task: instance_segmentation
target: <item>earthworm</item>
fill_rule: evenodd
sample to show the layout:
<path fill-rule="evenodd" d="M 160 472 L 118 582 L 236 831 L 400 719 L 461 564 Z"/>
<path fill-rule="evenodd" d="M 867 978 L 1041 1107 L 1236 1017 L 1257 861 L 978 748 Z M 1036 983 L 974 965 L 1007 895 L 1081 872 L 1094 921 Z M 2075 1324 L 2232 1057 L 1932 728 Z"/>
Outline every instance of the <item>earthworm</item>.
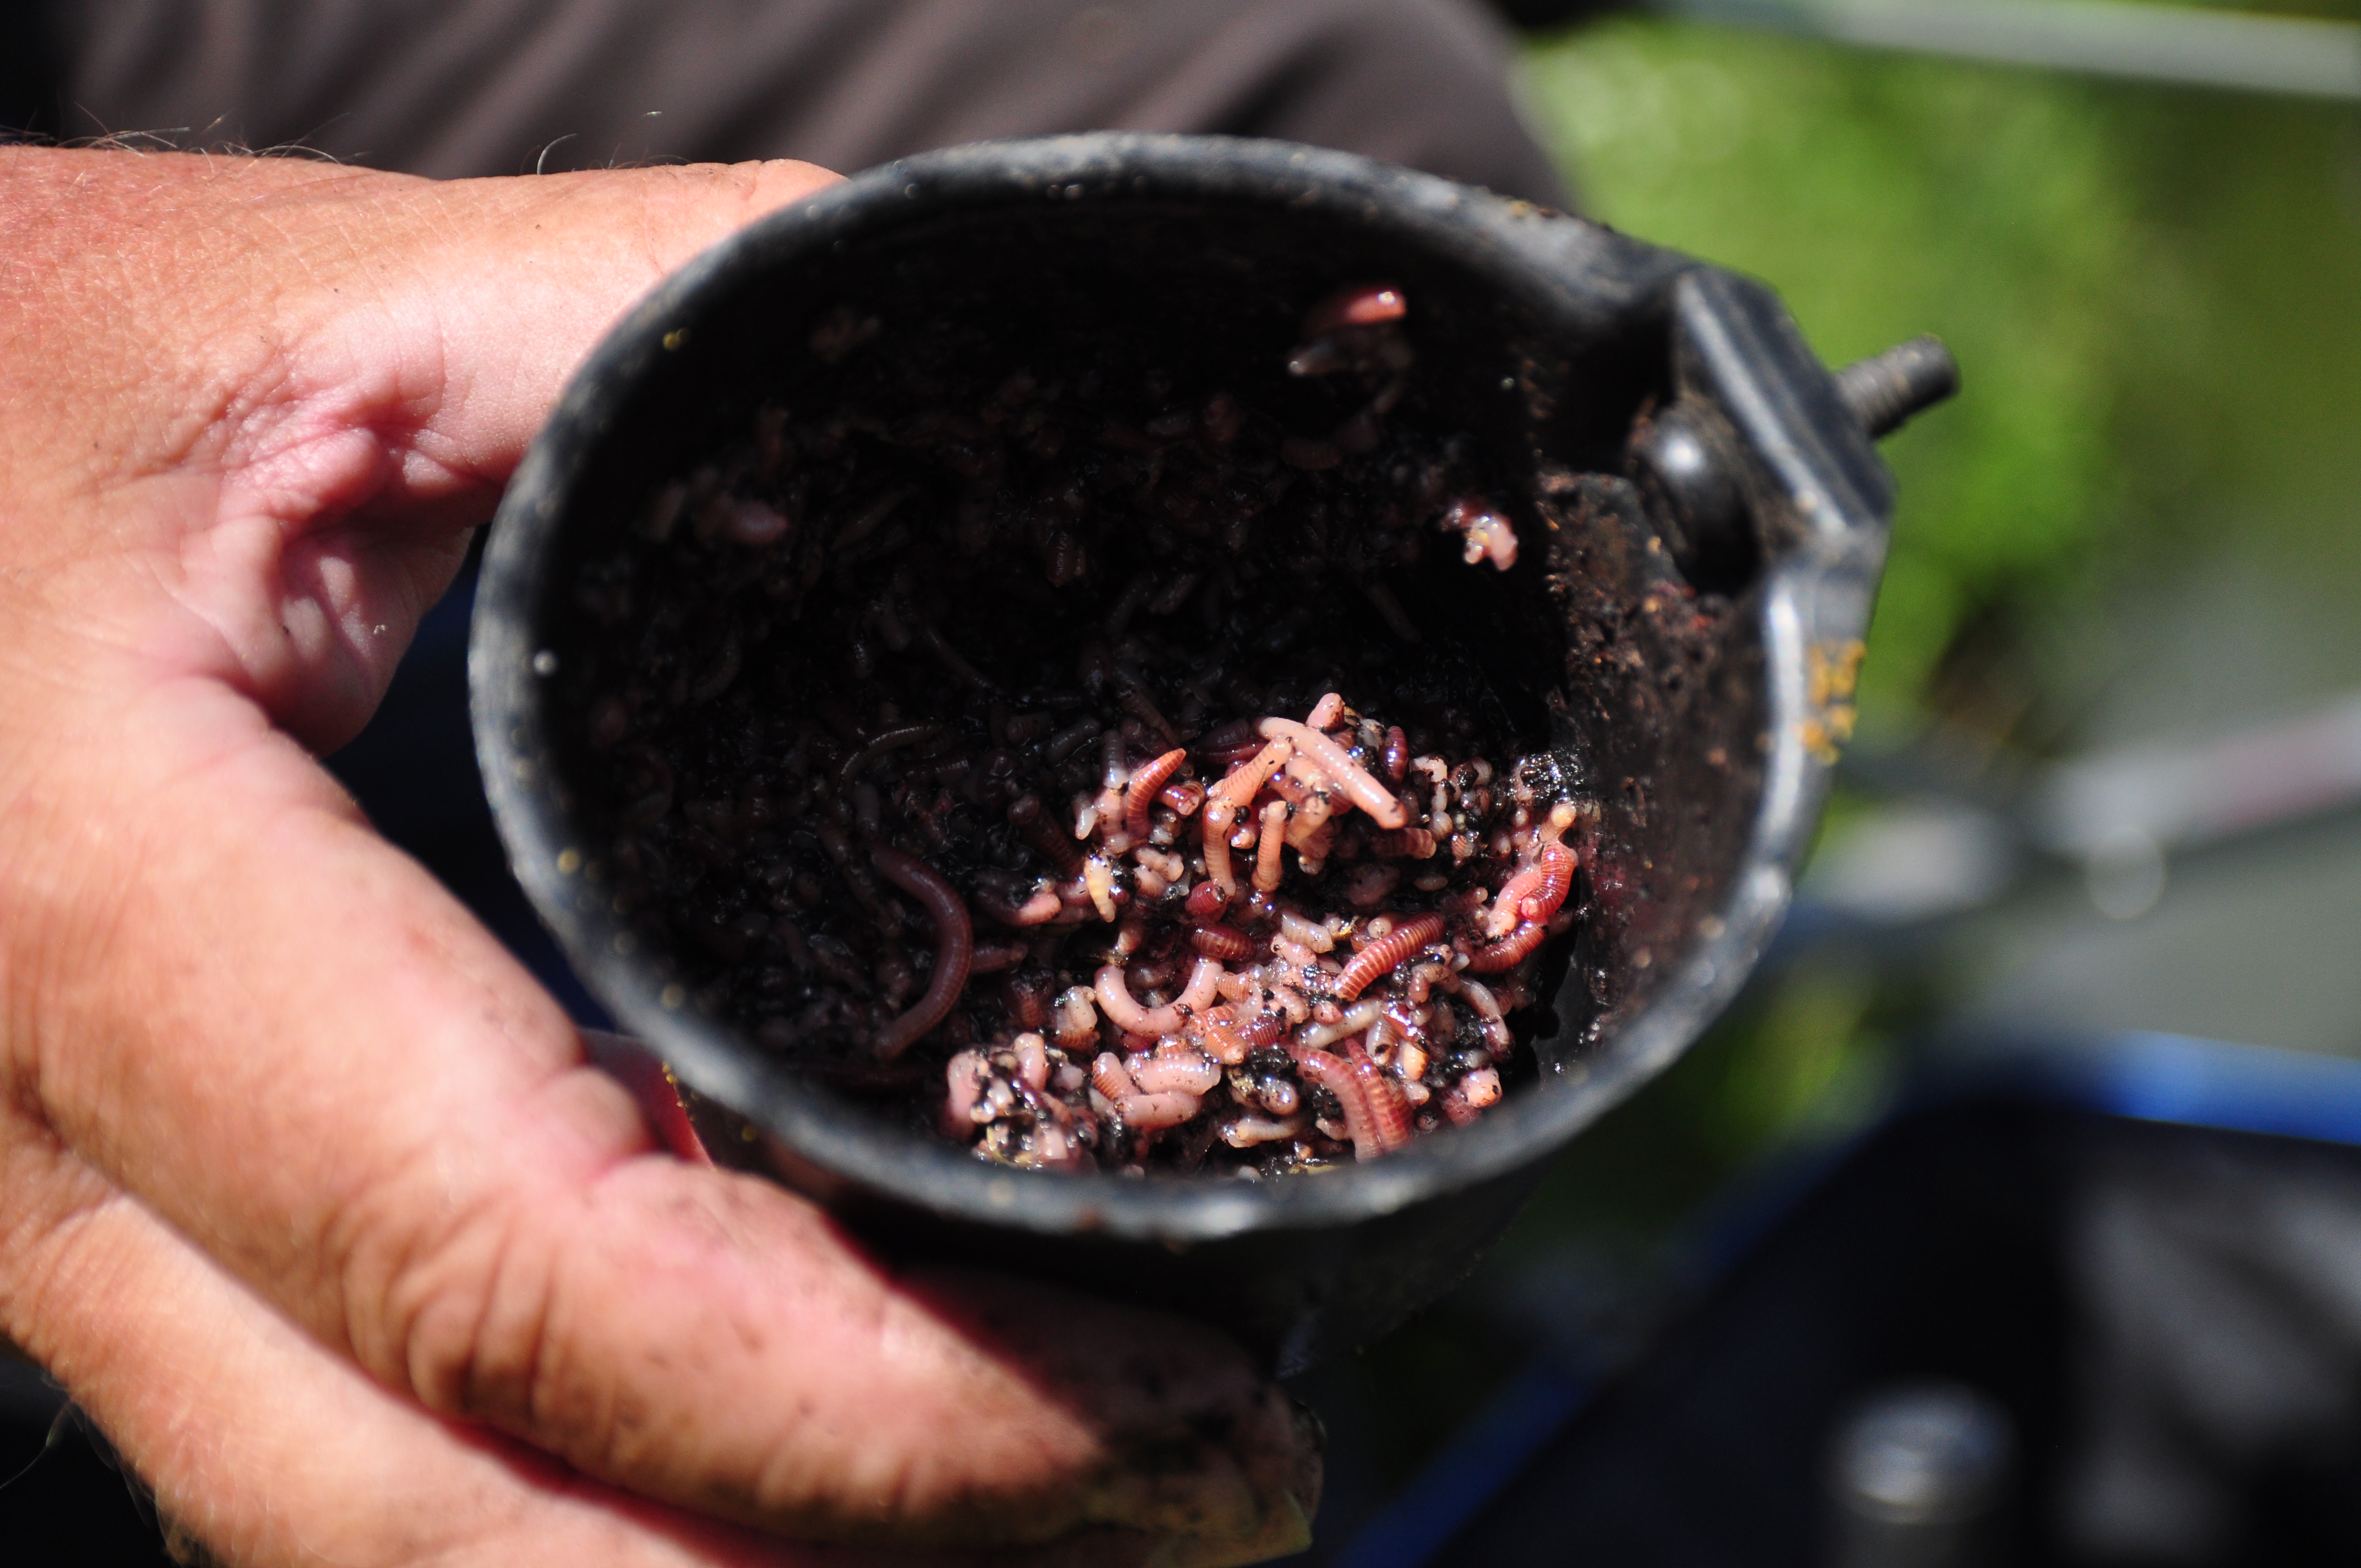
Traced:
<path fill-rule="evenodd" d="M 1344 287 L 1328 295 L 1311 307 L 1302 321 L 1301 332 L 1308 338 L 1323 336 L 1348 326 L 1372 326 L 1402 319 L 1408 313 L 1405 297 L 1396 286 L 1383 284 L 1361 284 Z"/>
<path fill-rule="evenodd" d="M 972 975 L 997 972 L 1015 967 L 1027 956 L 1029 949 L 1027 946 L 1020 944 L 993 944 L 977 946 L 971 959 L 970 971 Z"/>
<path fill-rule="evenodd" d="M 1167 784 L 1158 796 L 1178 817 L 1185 818 L 1195 814 L 1205 799 L 1206 792 L 1203 785 L 1192 780 L 1182 780 Z"/>
<path fill-rule="evenodd" d="M 954 1055 L 946 1066 L 947 1097 L 942 1119 L 948 1131 L 956 1137 L 972 1133 L 972 1112 L 983 1095 L 990 1072 L 983 1053 L 969 1049 Z"/>
<path fill-rule="evenodd" d="M 1250 1112 L 1240 1112 L 1224 1120 L 1219 1125 L 1218 1135 L 1230 1147 L 1242 1149 L 1281 1139 L 1291 1139 L 1301 1135 L 1304 1119 L 1300 1115 L 1274 1118 L 1259 1116 Z"/>
<path fill-rule="evenodd" d="M 1282 1076 L 1269 1075 L 1256 1081 L 1253 1091 L 1253 1098 L 1265 1110 L 1279 1117 L 1292 1117 L 1301 1107 L 1301 1098 L 1295 1081 Z"/>
<path fill-rule="evenodd" d="M 1125 821 L 1126 828 L 1136 839 L 1148 834 L 1150 807 L 1169 779 L 1187 759 L 1186 749 L 1177 748 L 1167 751 L 1134 772 L 1126 786 L 1125 800 Z"/>
<path fill-rule="evenodd" d="M 1284 837 L 1288 845 L 1295 849 L 1308 860 L 1323 859 L 1321 846 L 1333 839 L 1321 838 L 1324 829 L 1328 828 L 1331 812 L 1331 796 L 1316 794 L 1294 810 L 1289 818 Z"/>
<path fill-rule="evenodd" d="M 996 689 L 994 683 L 978 670 L 945 639 L 938 629 L 929 624 L 920 627 L 919 636 L 928 649 L 955 678 L 980 691 L 989 692 Z"/>
<path fill-rule="evenodd" d="M 1148 726 L 1169 746 L 1180 744 L 1179 734 L 1156 706 L 1144 686 L 1137 678 L 1119 669 L 1115 687 L 1118 706 Z"/>
<path fill-rule="evenodd" d="M 1061 994 L 1057 1006 L 1055 1038 L 1060 1049 L 1072 1052 L 1098 1037 L 1098 1020 L 1093 993 L 1090 988 L 1075 985 Z"/>
<path fill-rule="evenodd" d="M 1200 926 L 1191 933 L 1191 943 L 1197 952 L 1222 960 L 1235 962 L 1249 958 L 1255 949 L 1255 943 L 1243 933 L 1225 924 L 1213 923 Z"/>
<path fill-rule="evenodd" d="M 1138 1086 L 1133 1080 L 1121 1057 L 1112 1052 L 1102 1052 L 1094 1058 L 1091 1069 L 1092 1086 L 1112 1102 L 1139 1093 Z"/>
<path fill-rule="evenodd" d="M 1445 925 L 1442 916 L 1430 912 L 1405 920 L 1384 937 L 1364 948 L 1347 962 L 1335 985 L 1335 996 L 1347 1002 L 1358 996 L 1369 984 L 1442 936 Z"/>
<path fill-rule="evenodd" d="M 1400 1077 L 1406 1081 L 1422 1079 L 1427 1069 L 1429 1058 L 1425 1050 L 1415 1039 L 1404 1039 L 1399 1047 L 1394 1064 Z"/>
<path fill-rule="evenodd" d="M 1274 800 L 1266 806 L 1262 815 L 1256 868 L 1252 878 L 1254 886 L 1264 893 L 1275 892 L 1280 884 L 1282 874 L 1280 856 L 1284 847 L 1284 829 L 1289 809 L 1284 802 Z"/>
<path fill-rule="evenodd" d="M 1254 1047 L 1246 1036 L 1233 1027 L 1218 1008 L 1202 1014 L 1189 1021 L 1184 1033 L 1198 1043 L 1213 1058 L 1224 1066 L 1237 1066 L 1243 1062 Z"/>
<path fill-rule="evenodd" d="M 1118 1112 L 1126 1125 L 1139 1131 L 1152 1131 L 1186 1123 L 1197 1114 L 1202 1105 L 1201 1096 L 1176 1090 L 1160 1093 L 1128 1095 L 1115 1101 Z"/>
<path fill-rule="evenodd" d="M 1329 737 L 1295 721 L 1278 718 L 1266 718 L 1259 725 L 1260 732 L 1270 739 L 1290 739 L 1329 775 L 1331 781 L 1383 828 L 1400 828 L 1407 825 L 1407 814 L 1400 802 L 1375 779 L 1358 766 L 1345 751 Z"/>
<path fill-rule="evenodd" d="M 899 912 L 885 903 L 867 874 L 867 870 L 855 861 L 849 835 L 839 823 L 822 820 L 816 829 L 824 848 L 839 866 L 855 898 L 880 926 L 889 932 L 900 930 L 905 923 Z"/>
<path fill-rule="evenodd" d="M 1028 792 L 1009 804 L 1007 817 L 1028 846 L 1049 860 L 1061 875 L 1071 878 L 1082 873 L 1083 857 L 1072 840 L 1060 834 L 1049 821 L 1039 795 Z"/>
<path fill-rule="evenodd" d="M 1012 1045 L 1017 1059 L 1019 1075 L 1027 1084 L 1037 1091 L 1044 1090 L 1049 1082 L 1050 1067 L 1044 1039 L 1037 1033 L 1027 1032 L 1018 1036 Z"/>
<path fill-rule="evenodd" d="M 972 931 L 968 911 L 956 891 L 924 861 L 881 844 L 871 850 L 871 860 L 882 875 L 922 904 L 937 926 L 938 955 L 928 989 L 917 1004 L 885 1026 L 872 1041 L 875 1056 L 890 1062 L 949 1014 L 968 978 L 972 954 Z"/>
<path fill-rule="evenodd" d="M 1299 1053 L 1304 1050 L 1322 1049 L 1338 1041 L 1361 1033 L 1378 1021 L 1382 1013 L 1382 1003 L 1374 998 L 1357 1003 L 1344 1013 L 1335 1023 L 1311 1025 L 1297 1032 L 1291 1048 Z"/>
<path fill-rule="evenodd" d="M 1387 1075 L 1355 1045 L 1348 1045 L 1345 1058 L 1322 1050 L 1306 1051 L 1296 1058 L 1301 1074 L 1333 1093 L 1342 1109 L 1357 1159 L 1377 1158 L 1406 1143 L 1412 1135 L 1407 1103 Z"/>
<path fill-rule="evenodd" d="M 1323 731 L 1335 726 L 1344 713 L 1345 704 L 1341 693 L 1332 691 L 1323 695 L 1304 721 L 1307 728 L 1316 731 Z"/>
<path fill-rule="evenodd" d="M 1289 938 L 1317 953 L 1327 953 L 1334 949 L 1334 942 L 1325 927 L 1290 910 L 1283 910 L 1280 916 L 1280 929 Z"/>
<path fill-rule="evenodd" d="M 1109 637 L 1121 638 L 1132 617 L 1147 604 L 1154 586 L 1154 579 L 1148 572 L 1141 572 L 1118 594 L 1106 613 L 1103 623 Z"/>
<path fill-rule="evenodd" d="M 1118 728 L 1109 728 L 1102 731 L 1102 784 L 1109 790 L 1120 789 L 1126 783 L 1129 775 L 1126 761 L 1126 752 L 1122 730 Z"/>
<path fill-rule="evenodd" d="M 1190 891 L 1184 903 L 1184 912 L 1191 921 L 1202 924 L 1215 920 L 1224 911 L 1235 892 L 1235 881 L 1228 878 L 1229 863 L 1227 844 L 1217 832 L 1208 832 L 1208 880 L 1199 883 Z M 1221 875 L 1218 879 L 1213 875 L 1217 852 Z"/>
<path fill-rule="evenodd" d="M 1485 934 L 1493 939 L 1507 935 L 1521 920 L 1546 921 L 1565 901 L 1570 885 L 1574 857 L 1560 844 L 1553 840 L 1544 843 L 1538 860 L 1511 877 L 1502 888 L 1491 914 L 1487 917 Z"/>
<path fill-rule="evenodd" d="M 1061 763 L 1083 744 L 1100 733 L 1101 726 L 1095 718 L 1085 718 L 1051 736 L 1045 748 L 1044 756 L 1053 764 Z"/>
<path fill-rule="evenodd" d="M 1113 880 L 1114 867 L 1105 856 L 1093 854 L 1084 863 L 1083 879 L 1091 902 L 1104 922 L 1113 923 L 1118 918 L 1118 912 L 1113 897 Z"/>
<path fill-rule="evenodd" d="M 1288 738 L 1270 739 L 1248 762 L 1233 769 L 1209 790 L 1209 794 L 1237 810 L 1244 811 L 1272 774 L 1295 751 L 1295 743 Z"/>
<path fill-rule="evenodd" d="M 986 916 L 1003 925 L 1019 928 L 1045 924 L 1056 918 L 1064 905 L 1054 889 L 1038 885 L 1022 905 L 1016 905 L 979 884 L 976 896 L 977 903 Z"/>
<path fill-rule="evenodd" d="M 1124 967 L 1113 963 L 1101 968 L 1094 976 L 1094 993 L 1106 1016 L 1123 1030 L 1152 1037 L 1179 1032 L 1185 1018 L 1213 1003 L 1223 969 L 1220 960 L 1202 956 L 1196 959 L 1182 994 L 1172 1003 L 1152 1009 L 1141 1008 L 1128 992 Z"/>
<path fill-rule="evenodd" d="M 1468 970 L 1477 973 L 1496 973 L 1512 969 L 1537 949 L 1547 937 L 1547 922 L 1543 920 L 1528 920 L 1521 923 L 1506 937 L 1478 948 L 1469 954 Z"/>
<path fill-rule="evenodd" d="M 1267 1049 L 1278 1044 L 1284 1035 L 1287 1022 L 1281 1014 L 1265 1011 L 1256 1014 L 1237 1025 L 1236 1031 L 1252 1049 Z"/>
<path fill-rule="evenodd" d="M 1315 964 L 1316 959 L 1312 949 L 1282 932 L 1269 938 L 1270 949 L 1290 971 L 1299 973 Z"/>
<path fill-rule="evenodd" d="M 1410 754 L 1405 731 L 1399 725 L 1388 729 L 1382 757 L 1383 764 L 1389 779 L 1399 784 L 1407 776 Z"/>
<path fill-rule="evenodd" d="M 1468 1001 L 1479 1015 L 1479 1026 L 1488 1046 L 1497 1053 L 1504 1054 L 1510 1049 L 1512 1040 L 1502 1006 L 1489 988 L 1463 975 L 1455 981 L 1455 992 Z"/>
<path fill-rule="evenodd" d="M 1200 1097 L 1213 1089 L 1222 1077 L 1219 1065 L 1191 1047 L 1182 1046 L 1177 1049 L 1162 1046 L 1144 1063 L 1132 1067 L 1132 1077 L 1144 1093 L 1156 1094 L 1178 1091 Z"/>
<path fill-rule="evenodd" d="M 1408 1144 L 1414 1131 L 1407 1102 L 1399 1082 L 1373 1061 L 1356 1042 L 1346 1042 L 1346 1064 L 1362 1087 L 1380 1144 L 1379 1153 L 1389 1153 Z M 1356 1141 L 1356 1157 L 1361 1154 Z"/>
<path fill-rule="evenodd" d="M 1369 840 L 1370 853 L 1382 858 L 1404 858 L 1425 860 L 1432 859 L 1437 850 L 1437 839 L 1433 832 L 1422 827 L 1411 827 L 1373 835 Z"/>
<path fill-rule="evenodd" d="M 1258 751 L 1264 744 L 1252 719 L 1235 719 L 1222 724 L 1201 738 L 1194 750 L 1212 761 L 1224 764 L 1245 760 Z"/>

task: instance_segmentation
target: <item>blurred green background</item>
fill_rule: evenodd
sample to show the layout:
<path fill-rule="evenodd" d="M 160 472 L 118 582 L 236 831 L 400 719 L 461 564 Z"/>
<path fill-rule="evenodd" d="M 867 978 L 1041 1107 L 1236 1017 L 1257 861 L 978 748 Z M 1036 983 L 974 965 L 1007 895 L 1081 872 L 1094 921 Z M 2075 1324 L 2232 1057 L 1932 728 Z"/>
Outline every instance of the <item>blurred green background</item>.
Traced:
<path fill-rule="evenodd" d="M 1963 369 L 1963 394 L 1884 444 L 1902 492 L 1864 672 L 1861 747 L 1892 751 L 1938 737 L 1971 788 L 1979 774 L 2125 740 L 2234 726 L 2361 685 L 2361 107 L 2114 82 L 1893 54 L 1643 16 L 1622 16 L 1531 41 L 1523 81 L 1530 116 L 1564 160 L 1590 216 L 1768 280 L 1831 365 L 1931 330 L 1950 344 Z M 1758 986 L 1679 1065 L 1577 1143 L 1475 1285 L 1314 1391 L 1332 1422 L 1366 1433 L 1380 1474 L 1399 1480 L 1478 1404 L 1546 1328 L 1532 1314 L 1579 1312 L 1587 1278 L 1605 1300 L 1663 1266 L 1663 1251 L 1733 1179 L 1823 1146 L 1877 1114 L 1897 1073 L 1896 1053 L 1955 999 L 1957 959 L 1938 944 L 1905 963 L 1830 947 Z M 1861 806 L 1839 794 L 1831 832 Z M 2311 14 L 2361 17 L 2352 0 Z"/>

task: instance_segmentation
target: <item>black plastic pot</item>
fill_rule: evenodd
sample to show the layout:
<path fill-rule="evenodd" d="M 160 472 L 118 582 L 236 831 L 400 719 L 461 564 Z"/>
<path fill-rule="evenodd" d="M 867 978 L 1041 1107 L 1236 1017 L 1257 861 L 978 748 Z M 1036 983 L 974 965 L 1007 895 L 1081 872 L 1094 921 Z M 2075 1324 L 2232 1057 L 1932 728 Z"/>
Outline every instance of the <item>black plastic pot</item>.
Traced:
<path fill-rule="evenodd" d="M 1891 484 L 1865 430 L 1948 390 L 1947 364 L 1887 363 L 1839 388 L 1763 287 L 1587 223 L 1350 157 L 1271 142 L 1104 135 L 955 148 L 873 170 L 738 234 L 669 279 L 590 356 L 511 485 L 486 555 L 469 661 L 478 756 L 516 872 L 589 986 L 690 1085 L 766 1130 L 778 1172 L 883 1248 L 980 1260 L 1213 1318 L 1290 1371 L 1377 1336 L 1459 1278 L 1511 1220 L 1555 1149 L 1675 1058 L 1730 998 L 1779 922 L 1822 795 L 1883 551 Z M 1587 927 L 1536 1047 L 1543 1073 L 1478 1124 L 1344 1172 L 1265 1182 L 1041 1175 L 996 1167 L 891 1128 L 779 1067 L 734 1029 L 687 1006 L 662 956 L 642 950 L 596 879 L 600 850 L 575 815 L 567 780 L 583 776 L 579 718 L 555 711 L 553 675 L 588 633 L 570 606 L 572 571 L 656 486 L 743 430 L 757 403 L 818 372 L 807 345 L 829 312 L 1021 323 L 1065 311 L 1128 313 L 1201 358 L 1235 350 L 1270 364 L 1307 300 L 1376 278 L 1409 293 L 1424 417 L 1468 431 L 1522 492 L 1512 505 L 1527 550 L 1514 572 L 1438 574 L 1411 597 L 1415 615 L 1483 629 L 1488 677 L 1537 740 L 1576 754 L 1606 807 L 1600 915 Z M 1692 587 L 1727 597 L 1730 613 L 1699 619 Z"/>

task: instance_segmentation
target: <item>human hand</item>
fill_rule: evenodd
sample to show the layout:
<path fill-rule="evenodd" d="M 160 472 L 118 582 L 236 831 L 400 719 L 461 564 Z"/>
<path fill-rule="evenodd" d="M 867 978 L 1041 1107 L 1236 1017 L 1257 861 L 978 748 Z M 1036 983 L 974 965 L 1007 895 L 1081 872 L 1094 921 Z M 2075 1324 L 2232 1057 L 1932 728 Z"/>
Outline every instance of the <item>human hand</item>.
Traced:
<path fill-rule="evenodd" d="M 1299 1546 L 1319 1483 L 1312 1444 L 1287 1401 L 1210 1331 L 983 1275 L 889 1273 L 791 1193 L 657 1153 L 624 1091 L 589 1067 L 564 1014 L 428 875 L 378 838 L 313 758 L 357 730 L 570 369 L 607 324 L 665 271 L 734 227 L 829 181 L 807 165 L 670 169 L 441 184 L 316 163 L 0 148 L 0 1330 L 63 1381 L 195 1542 L 234 1563 L 671 1564 L 820 1560 L 1056 1541 L 1025 1561 L 1241 1563 Z"/>

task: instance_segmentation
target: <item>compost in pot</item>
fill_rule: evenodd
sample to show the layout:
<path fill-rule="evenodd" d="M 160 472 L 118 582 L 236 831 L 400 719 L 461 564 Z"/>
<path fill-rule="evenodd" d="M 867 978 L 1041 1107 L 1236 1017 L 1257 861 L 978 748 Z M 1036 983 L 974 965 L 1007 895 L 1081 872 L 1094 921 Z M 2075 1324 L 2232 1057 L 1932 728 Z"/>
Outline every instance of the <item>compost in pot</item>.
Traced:
<path fill-rule="evenodd" d="M 731 439 L 644 497 L 631 526 L 579 566 L 572 598 L 594 634 L 563 685 L 591 760 L 581 803 L 620 911 L 675 966 L 697 1003 L 786 1062 L 994 1160 L 1046 1168 L 1170 1168 L 1271 1177 L 1396 1150 L 1418 1135 L 1472 1121 L 1532 1068 L 1516 1027 L 1562 971 L 1598 817 L 1576 759 L 1523 735 L 1482 674 L 1483 624 L 1414 624 L 1391 586 L 1406 573 L 1509 571 L 1521 548 L 1510 502 L 1472 440 L 1413 418 L 1416 359 L 1400 291 L 1363 284 L 1311 302 L 1274 392 L 1173 364 L 1157 334 L 1099 330 L 1033 336 L 1016 355 L 970 319 L 887 326 L 851 305 L 820 317 L 808 349 L 829 372 L 761 405 Z"/>

